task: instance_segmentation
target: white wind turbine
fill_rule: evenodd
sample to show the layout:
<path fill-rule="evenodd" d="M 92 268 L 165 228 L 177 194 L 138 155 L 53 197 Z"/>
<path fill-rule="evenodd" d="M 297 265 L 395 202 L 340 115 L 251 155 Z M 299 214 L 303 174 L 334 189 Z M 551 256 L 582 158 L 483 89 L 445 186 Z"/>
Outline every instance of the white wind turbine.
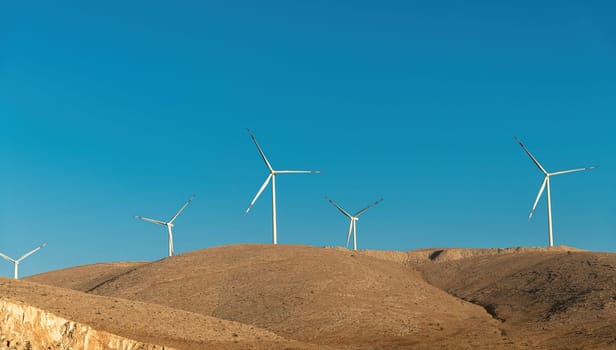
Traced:
<path fill-rule="evenodd" d="M 257 141 L 255 137 L 248 128 L 248 131 L 259 152 L 269 171 L 269 174 L 254 198 L 250 203 L 244 215 L 246 216 L 271 180 L 272 186 L 272 232 L 273 244 L 276 245 L 277 243 L 276 202 L 276 175 L 281 174 L 311 174 L 320 173 L 320 171 L 306 170 L 274 170 Z"/>
<path fill-rule="evenodd" d="M 597 166 L 593 166 L 560 171 L 549 173 L 545 169 L 516 136 L 515 139 L 520 145 L 530 158 L 537 167 L 545 176 L 544 180 L 540 188 L 537 196 L 530 213 L 528 219 L 530 221 L 532 217 L 537 205 L 540 198 L 545 188 L 547 187 L 547 198 L 548 220 L 549 246 L 552 247 L 553 245 L 552 216 L 551 201 L 550 178 L 553 176 L 576 172 L 594 169 Z"/>
<path fill-rule="evenodd" d="M 193 194 L 184 204 L 173 216 L 168 222 L 152 219 L 136 215 L 135 218 L 150 222 L 159 225 L 166 226 L 168 231 L 168 239 L 169 243 L 168 256 L 174 256 L 173 238 L 173 234 L 172 229 L 174 225 L 173 223 L 179 215 L 190 203 L 195 197 Z"/>
<path fill-rule="evenodd" d="M 357 250 L 356 227 L 356 223 L 361 215 L 371 208 L 383 201 L 383 198 L 375 202 L 360 210 L 353 215 L 350 214 L 332 200 L 326 197 L 327 200 L 340 211 L 343 215 L 347 216 L 350 220 L 349 230 L 348 232 L 346 245 L 347 249 L 349 244 L 351 233 L 353 233 L 353 250 Z"/>
<path fill-rule="evenodd" d="M 14 265 L 14 279 L 18 279 L 18 269 L 19 265 L 24 259 L 33 254 L 47 245 L 47 243 L 43 243 L 43 244 L 36 248 L 30 251 L 23 255 L 18 259 L 13 259 L 1 253 L 0 252 L 0 257 L 1 257 L 8 261 L 13 263 Z"/>

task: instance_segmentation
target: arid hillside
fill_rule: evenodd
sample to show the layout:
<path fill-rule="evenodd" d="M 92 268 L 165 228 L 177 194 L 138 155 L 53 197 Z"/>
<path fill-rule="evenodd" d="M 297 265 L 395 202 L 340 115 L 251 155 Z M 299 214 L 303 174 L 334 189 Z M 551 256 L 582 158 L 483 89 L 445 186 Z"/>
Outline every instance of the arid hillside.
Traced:
<path fill-rule="evenodd" d="M 91 265 L 51 272 L 30 277 L 31 281 L 74 289 L 87 296 L 97 295 L 125 301 L 140 302 L 217 320 L 228 320 L 279 336 L 282 341 L 295 340 L 294 346 L 311 346 L 344 349 L 601 349 L 616 347 L 616 254 L 583 252 L 569 247 L 489 249 L 425 249 L 407 252 L 365 251 L 355 252 L 340 248 L 320 248 L 301 246 L 235 245 L 200 250 L 149 263 Z"/>
<path fill-rule="evenodd" d="M 266 329 L 284 337 L 310 343 L 340 347 L 393 349 L 410 346 L 428 348 L 440 347 L 479 348 L 512 347 L 507 338 L 502 336 L 498 321 L 493 319 L 482 307 L 460 300 L 425 282 L 420 273 L 402 264 L 352 252 L 345 249 L 298 246 L 236 245 L 195 251 L 143 265 L 110 279 L 96 288 L 87 290 L 94 294 L 146 302 L 247 324 Z M 33 277 L 38 282 L 54 284 L 56 272 Z M 74 278 L 86 281 L 93 277 L 85 273 Z"/>
<path fill-rule="evenodd" d="M 460 298 L 482 306 L 496 319 L 501 320 L 504 333 L 518 343 L 524 342 L 534 347 L 545 349 L 594 349 L 616 348 L 616 254 L 584 252 L 565 247 L 551 249 L 539 248 L 535 249 L 485 250 L 462 250 L 466 257 L 458 258 L 461 250 L 435 250 L 431 263 L 412 262 L 412 267 L 421 271 L 427 281 Z"/>
<path fill-rule="evenodd" d="M 54 271 L 50 273 L 31 276 L 27 278 L 28 281 L 53 285 L 65 288 L 86 292 L 94 289 L 99 285 L 141 266 L 149 263 L 143 262 L 120 262 L 116 263 L 102 263 L 72 267 Z"/>
<path fill-rule="evenodd" d="M 286 339 L 265 330 L 252 326 L 158 305 L 117 298 L 103 297 L 71 290 L 24 281 L 0 278 L 0 299 L 36 307 L 67 319 L 87 325 L 95 329 L 142 342 L 180 349 L 316 349 L 317 347 Z"/>

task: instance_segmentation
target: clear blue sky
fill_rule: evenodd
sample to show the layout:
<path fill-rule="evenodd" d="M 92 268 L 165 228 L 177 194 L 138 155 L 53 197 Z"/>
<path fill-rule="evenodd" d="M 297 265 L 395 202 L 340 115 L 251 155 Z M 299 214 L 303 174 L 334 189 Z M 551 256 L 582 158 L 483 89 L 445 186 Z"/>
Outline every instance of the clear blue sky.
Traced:
<path fill-rule="evenodd" d="M 173 2 L 169 1 L 35 2 L 3 1 L 0 10 L 0 251 L 16 257 L 47 240 L 49 245 L 21 265 L 24 275 L 75 265 L 105 261 L 152 260 L 166 256 L 167 244 L 164 228 L 133 219 L 136 214 L 167 220 L 192 193 L 198 196 L 175 223 L 175 247 L 177 253 L 224 244 L 271 242 L 271 216 L 269 188 L 246 218 L 242 214 L 268 173 L 245 129 L 251 127 L 275 168 L 321 169 L 321 175 L 291 175 L 278 177 L 279 240 L 280 244 L 344 245 L 349 222 L 322 198 L 327 195 L 352 212 L 384 196 L 384 202 L 367 212 L 358 223 L 359 248 L 406 250 L 428 247 L 487 247 L 542 246 L 547 244 L 545 197 L 530 224 L 526 219 L 543 177 L 512 138 L 518 135 L 549 171 L 599 164 L 599 169 L 555 178 L 552 183 L 555 243 L 593 250 L 616 251 L 616 21 L 616 5 L 609 1 L 526 1 L 496 2 L 428 1 L 269 1 Z M 0 260 L 0 275 L 11 276 L 12 265 Z"/>

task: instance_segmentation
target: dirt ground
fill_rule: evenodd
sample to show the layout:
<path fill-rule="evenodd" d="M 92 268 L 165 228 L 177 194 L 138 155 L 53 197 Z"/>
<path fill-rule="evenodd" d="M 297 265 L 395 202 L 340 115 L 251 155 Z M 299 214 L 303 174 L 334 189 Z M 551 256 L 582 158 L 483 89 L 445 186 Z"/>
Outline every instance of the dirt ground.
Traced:
<path fill-rule="evenodd" d="M 26 278 L 33 282 L 73 289 L 61 311 L 67 313 L 73 312 L 95 328 L 130 337 L 108 329 L 105 321 L 88 315 L 93 312 L 91 306 L 73 307 L 73 300 L 92 298 L 123 303 L 120 309 L 143 305 L 191 315 L 182 326 L 167 319 L 156 323 L 166 327 L 161 338 L 181 339 L 191 346 L 216 336 L 211 332 L 198 339 L 190 336 L 184 327 L 194 330 L 209 327 L 208 322 L 229 327 L 241 327 L 234 333 L 245 331 L 236 346 L 248 348 L 266 340 L 280 346 L 350 349 L 557 349 L 616 348 L 616 254 L 582 252 L 568 247 L 550 248 L 472 249 L 426 249 L 408 252 L 361 251 L 355 252 L 340 248 L 321 248 L 287 245 L 233 245 L 196 251 L 149 263 L 119 263 L 90 265 L 50 272 Z M 41 296 L 32 300 L 49 308 L 55 305 Z M 138 318 L 131 318 L 124 323 L 139 322 Z"/>

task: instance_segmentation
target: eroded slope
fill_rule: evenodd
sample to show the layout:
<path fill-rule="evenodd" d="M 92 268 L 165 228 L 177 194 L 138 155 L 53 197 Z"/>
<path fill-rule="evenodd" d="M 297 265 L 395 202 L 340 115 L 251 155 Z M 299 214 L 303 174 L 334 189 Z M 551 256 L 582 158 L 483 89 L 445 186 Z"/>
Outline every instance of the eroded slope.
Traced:
<path fill-rule="evenodd" d="M 18 281 L 0 278 L 0 299 L 32 306 L 73 321 L 88 325 L 94 329 L 147 343 L 168 346 L 179 349 L 307 349 L 316 349 L 316 347 L 285 339 L 265 330 L 256 327 L 171 308 L 161 305 L 157 305 L 117 298 L 104 297 L 26 281 Z"/>

